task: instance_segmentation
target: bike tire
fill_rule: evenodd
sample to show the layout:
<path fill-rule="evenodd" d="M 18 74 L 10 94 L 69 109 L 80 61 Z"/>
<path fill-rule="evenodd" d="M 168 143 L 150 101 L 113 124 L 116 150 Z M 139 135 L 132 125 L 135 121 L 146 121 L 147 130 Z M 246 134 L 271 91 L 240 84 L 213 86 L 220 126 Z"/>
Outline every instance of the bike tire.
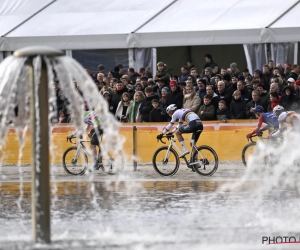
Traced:
<path fill-rule="evenodd" d="M 74 146 L 67 149 L 64 153 L 62 157 L 62 162 L 64 170 L 68 173 L 74 175 L 83 175 L 86 171 L 88 164 L 88 158 L 86 154 L 83 150 L 79 150 L 78 158 L 74 163 L 74 158 L 76 154 L 77 150 L 77 147 Z"/>
<path fill-rule="evenodd" d="M 165 146 L 158 148 L 154 153 L 152 160 L 153 165 L 154 169 L 159 175 L 164 176 L 172 176 L 176 174 L 179 168 L 180 162 L 177 152 L 172 148 L 171 147 L 169 152 L 170 154 L 167 160 L 167 162 L 163 162 L 168 150 L 168 146 Z M 163 172 L 163 170 L 167 170 L 167 169 L 171 171 L 169 172 Z M 171 162 L 169 161 L 171 158 Z M 170 165 L 169 167 L 169 163 L 171 163 Z"/>
<path fill-rule="evenodd" d="M 99 156 L 99 163 L 101 164 L 100 166 L 104 173 L 113 175 L 118 174 L 122 172 L 125 166 L 125 158 L 123 152 L 120 150 L 112 149 L 112 148 L 107 150 L 103 153 L 106 155 L 102 156 Z"/>
<path fill-rule="evenodd" d="M 247 167 L 247 165 L 248 157 L 253 154 L 254 150 L 256 146 L 256 142 L 251 142 L 247 144 L 246 144 L 243 149 L 242 152 L 242 160 L 245 167 Z"/>
<path fill-rule="evenodd" d="M 211 176 L 217 171 L 218 167 L 218 156 L 214 149 L 208 146 L 204 145 L 197 147 L 197 151 L 193 152 L 190 165 L 194 170 L 196 172 L 200 175 L 205 176 Z M 208 170 L 208 166 L 210 167 Z"/>

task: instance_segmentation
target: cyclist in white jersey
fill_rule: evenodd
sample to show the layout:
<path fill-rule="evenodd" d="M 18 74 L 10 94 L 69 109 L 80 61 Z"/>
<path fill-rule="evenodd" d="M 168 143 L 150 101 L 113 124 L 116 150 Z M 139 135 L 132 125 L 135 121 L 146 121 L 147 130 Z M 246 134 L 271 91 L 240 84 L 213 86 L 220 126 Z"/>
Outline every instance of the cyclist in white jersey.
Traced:
<path fill-rule="evenodd" d="M 91 143 L 90 147 L 92 152 L 94 165 L 93 169 L 95 170 L 99 170 L 100 166 L 98 165 L 103 163 L 99 163 L 98 160 L 97 154 L 97 150 L 96 146 L 98 146 L 100 150 L 98 136 L 99 134 L 99 136 L 103 134 L 103 130 L 101 128 L 101 124 L 100 120 L 94 111 L 90 110 L 84 112 L 84 122 L 86 125 L 85 130 L 87 131 L 88 135 L 91 139 Z M 71 134 L 73 135 L 68 136 L 69 139 L 74 137 L 75 133 L 76 135 L 77 130 L 76 130 Z"/>
<path fill-rule="evenodd" d="M 279 126 L 279 127 L 278 131 L 271 135 L 271 137 L 279 137 L 286 128 L 286 124 L 290 124 L 292 128 L 291 127 L 291 131 L 296 132 L 300 132 L 300 114 L 294 111 L 285 111 L 284 113 L 284 107 L 278 105 L 274 107 L 273 112 L 278 118 Z"/>
<path fill-rule="evenodd" d="M 195 144 L 196 144 L 203 130 L 203 125 L 200 119 L 197 114 L 192 111 L 188 109 L 177 109 L 176 104 L 172 104 L 167 107 L 166 111 L 168 115 L 172 117 L 171 121 L 170 122 L 161 134 L 157 136 L 157 139 L 161 139 L 163 135 L 167 133 L 171 134 L 175 133 L 177 138 L 181 145 L 183 149 L 183 153 L 179 156 L 182 157 L 189 153 L 189 152 L 184 142 L 184 139 L 182 135 L 184 133 L 193 133 L 192 138 L 193 139 Z M 178 121 L 178 125 L 170 132 L 169 132 L 172 127 L 176 121 Z M 189 123 L 187 125 L 183 125 L 184 120 L 185 121 Z"/>

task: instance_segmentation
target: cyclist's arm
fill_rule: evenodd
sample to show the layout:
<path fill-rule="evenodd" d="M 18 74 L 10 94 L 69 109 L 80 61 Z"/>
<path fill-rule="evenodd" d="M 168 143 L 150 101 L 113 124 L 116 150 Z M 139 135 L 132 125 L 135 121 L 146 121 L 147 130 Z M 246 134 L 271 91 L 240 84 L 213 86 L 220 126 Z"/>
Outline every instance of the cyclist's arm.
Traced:
<path fill-rule="evenodd" d="M 267 130 L 271 128 L 272 126 L 268 124 L 268 125 L 258 131 L 258 132 L 262 132 Z"/>
<path fill-rule="evenodd" d="M 259 129 L 261 128 L 263 121 L 264 123 L 264 120 L 262 116 L 260 116 L 258 120 L 258 122 L 257 126 L 251 133 L 246 136 L 248 136 L 258 133 L 260 131 L 264 131 Z"/>
<path fill-rule="evenodd" d="M 282 121 L 279 121 L 279 129 L 271 135 L 273 136 L 271 137 L 279 137 L 286 128 L 286 124 Z"/>
<path fill-rule="evenodd" d="M 177 120 L 175 113 L 176 115 L 176 111 L 172 116 L 172 118 L 170 122 L 167 126 L 163 131 L 162 134 L 166 134 L 173 126 L 176 121 L 176 118 Z"/>

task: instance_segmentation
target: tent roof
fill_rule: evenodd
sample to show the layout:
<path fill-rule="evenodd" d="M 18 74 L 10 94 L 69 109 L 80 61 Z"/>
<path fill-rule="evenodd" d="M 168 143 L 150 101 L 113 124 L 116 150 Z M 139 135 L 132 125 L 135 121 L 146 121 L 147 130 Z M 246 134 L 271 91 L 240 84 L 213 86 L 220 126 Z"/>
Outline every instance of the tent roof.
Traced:
<path fill-rule="evenodd" d="M 137 29 L 167 6 L 173 1 L 171 0 L 132 0 L 128 1 L 120 0 L 61 0 L 55 1 L 45 9 L 38 13 L 6 36 L 6 45 L 10 50 L 34 44 L 39 45 L 48 45 L 63 49 L 67 48 L 72 49 L 110 48 L 126 48 L 128 43 L 127 39 L 129 34 Z M 20 6 L 23 0 L 8 0 L 16 3 Z M 129 41 L 134 46 L 135 42 Z M 5 8 L 1 11 L 6 12 Z M 34 0 L 26 0 L 29 2 Z"/>
<path fill-rule="evenodd" d="M 299 16 L 299 5 L 297 0 L 263 0 L 215 0 L 209 3 L 197 0 L 132 0 L 128 1 L 118 0 L 34 0 L 1 0 L 5 2 L 0 7 L 0 35 L 0 50 L 15 50 L 25 46 L 40 45 L 46 45 L 61 49 L 92 49 L 115 48 L 142 47 L 177 46 L 223 44 L 242 44 L 289 41 L 299 41 L 298 35 L 300 27 Z"/>
<path fill-rule="evenodd" d="M 270 36 L 270 40 L 273 42 L 299 42 L 300 40 L 300 14 L 299 16 L 300 10 L 300 1 L 296 1 L 299 2 L 287 13 L 281 17 L 272 24 L 271 24 L 269 28 Z"/>
<path fill-rule="evenodd" d="M 277 2 L 273 0 L 228 0 L 224 2 L 223 0 L 215 0 L 210 4 L 204 3 L 197 0 L 189 0 L 181 1 L 179 0 L 158 16 L 137 31 L 138 38 L 140 42 L 140 47 L 163 46 L 195 45 L 228 44 L 238 44 L 261 43 L 268 38 L 265 28 L 268 24 L 272 23 L 275 19 L 291 7 L 295 2 L 295 0 L 289 0 Z"/>

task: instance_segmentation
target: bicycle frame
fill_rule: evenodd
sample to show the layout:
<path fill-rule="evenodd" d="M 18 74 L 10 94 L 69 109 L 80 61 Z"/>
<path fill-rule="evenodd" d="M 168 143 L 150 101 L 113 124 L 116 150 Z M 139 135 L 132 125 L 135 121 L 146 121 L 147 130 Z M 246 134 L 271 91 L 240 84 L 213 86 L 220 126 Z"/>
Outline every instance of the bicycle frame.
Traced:
<path fill-rule="evenodd" d="M 165 162 L 169 157 L 170 153 L 170 149 L 173 147 L 174 147 L 176 151 L 180 154 L 184 153 L 183 152 L 176 144 L 176 140 L 179 140 L 175 138 L 170 138 L 170 144 L 169 144 L 167 153 L 164 159 Z M 190 157 L 189 162 L 186 157 L 187 156 L 182 157 L 185 161 L 186 165 L 189 166 L 191 161 L 192 153 L 196 151 L 199 153 L 201 151 L 198 151 L 197 147 L 196 147 L 193 139 L 187 139 L 189 138 L 183 140 L 187 140 L 191 142 L 192 144 L 192 150 L 190 154 Z"/>
<path fill-rule="evenodd" d="M 89 152 L 86 147 L 83 143 L 88 142 L 89 142 L 90 144 L 91 140 L 86 140 L 79 138 L 77 138 L 78 144 L 75 156 L 75 157 L 73 158 L 78 159 L 78 156 L 81 148 L 90 158 L 94 158 L 93 157 Z M 98 158 L 101 151 L 101 148 L 99 144 L 98 156 Z M 70 143 L 75 144 L 77 143 L 72 142 L 72 140 L 73 138 L 70 138 Z M 102 142 L 102 137 L 101 135 L 100 142 Z M 77 137 L 73 137 L 75 138 Z"/>

